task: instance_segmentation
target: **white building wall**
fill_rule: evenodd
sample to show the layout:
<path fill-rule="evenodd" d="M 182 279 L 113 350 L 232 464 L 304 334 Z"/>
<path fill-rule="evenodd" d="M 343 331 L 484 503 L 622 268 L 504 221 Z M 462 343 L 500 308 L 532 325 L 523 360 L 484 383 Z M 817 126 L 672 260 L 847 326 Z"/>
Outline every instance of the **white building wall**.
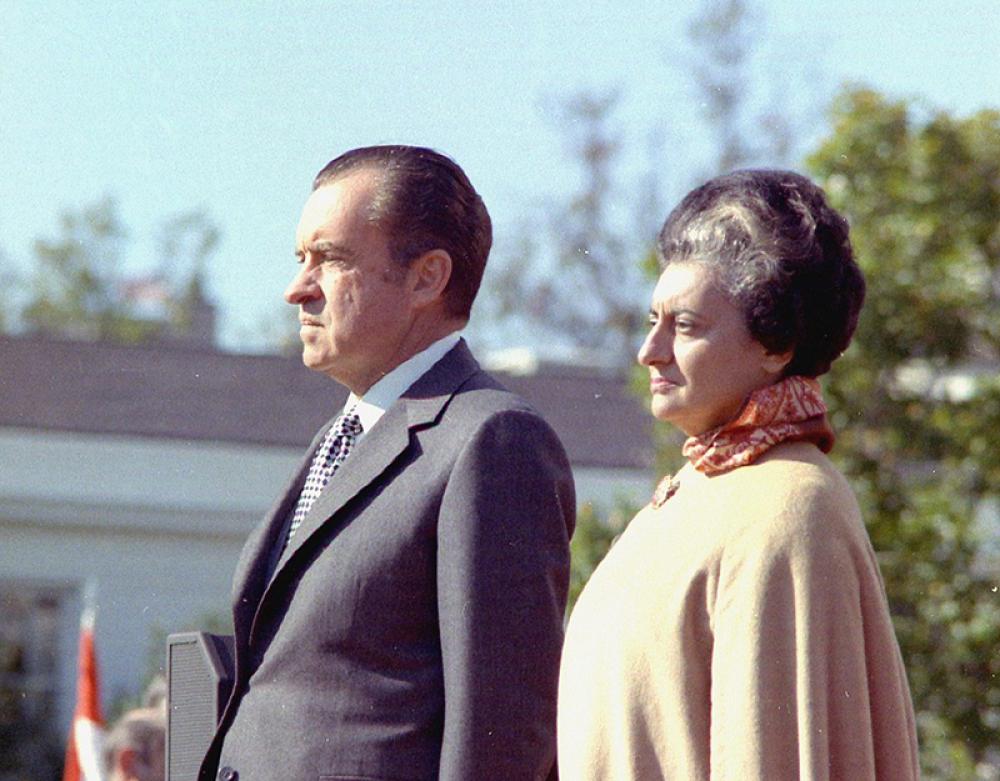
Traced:
<path fill-rule="evenodd" d="M 59 711 L 61 723 L 68 726 L 75 695 L 75 663 L 82 589 L 88 578 L 98 581 L 98 614 L 95 635 L 103 698 L 106 707 L 117 697 L 137 694 L 146 673 L 155 632 L 187 630 L 205 614 L 227 615 L 232 573 L 245 537 L 274 500 L 301 454 L 297 449 L 241 446 L 0 429 L 0 579 L 6 582 L 58 586 L 66 592 L 58 658 L 62 660 Z"/>
<path fill-rule="evenodd" d="M 224 612 L 232 569 L 240 544 L 238 540 L 201 539 L 148 533 L 134 534 L 85 529 L 28 526 L 3 519 L 0 529 L 3 541 L 0 574 L 4 581 L 65 587 L 68 598 L 64 606 L 58 658 L 65 661 L 60 672 L 59 722 L 68 725 L 75 693 L 75 667 L 82 588 L 87 579 L 96 578 L 98 610 L 95 637 L 105 709 L 118 697 L 136 695 L 147 672 L 155 630 L 175 631 L 188 628 L 203 614 Z"/>
<path fill-rule="evenodd" d="M 68 727 L 74 702 L 78 624 L 83 586 L 90 577 L 98 581 L 98 614 L 95 635 L 105 708 L 117 697 L 136 695 L 144 680 L 156 631 L 189 631 L 205 614 L 228 616 L 232 573 L 245 537 L 272 504 L 301 455 L 300 449 L 99 436 L 0 428 L 0 581 L 55 586 L 66 590 L 58 657 L 62 661 L 59 709 L 61 726 Z M 607 510 L 619 496 L 639 506 L 649 500 L 653 477 L 641 470 L 606 470 L 581 467 L 575 470 L 578 503 L 592 502 Z"/>

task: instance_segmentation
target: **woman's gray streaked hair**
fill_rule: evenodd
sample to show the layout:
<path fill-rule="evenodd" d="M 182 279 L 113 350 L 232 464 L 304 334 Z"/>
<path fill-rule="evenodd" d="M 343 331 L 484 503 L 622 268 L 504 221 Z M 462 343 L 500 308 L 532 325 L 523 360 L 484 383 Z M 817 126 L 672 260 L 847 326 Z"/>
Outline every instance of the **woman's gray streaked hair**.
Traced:
<path fill-rule="evenodd" d="M 749 333 L 772 353 L 794 352 L 784 374 L 815 377 L 827 372 L 832 362 L 846 349 L 856 328 L 865 293 L 864 277 L 853 256 L 847 221 L 828 204 L 822 190 L 805 177 L 790 171 L 760 169 L 739 171 L 714 178 L 688 194 L 669 215 L 659 235 L 657 252 L 661 268 L 674 263 L 698 262 L 711 269 L 716 286 L 742 310 Z"/>

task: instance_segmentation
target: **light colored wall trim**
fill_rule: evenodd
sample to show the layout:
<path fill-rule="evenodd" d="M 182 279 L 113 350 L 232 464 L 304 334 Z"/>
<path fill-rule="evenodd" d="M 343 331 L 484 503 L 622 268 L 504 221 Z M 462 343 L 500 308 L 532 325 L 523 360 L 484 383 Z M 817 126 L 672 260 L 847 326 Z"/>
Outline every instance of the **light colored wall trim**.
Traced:
<path fill-rule="evenodd" d="M 0 454 L 5 468 L 0 469 L 0 496 L 15 496 L 23 499 L 40 498 L 98 505 L 138 505 L 205 510 L 219 509 L 256 512 L 269 504 L 301 456 L 301 449 L 143 438 L 132 438 L 0 428 Z"/>
<path fill-rule="evenodd" d="M 105 531 L 132 536 L 157 536 L 230 540 L 242 540 L 260 518 L 260 513 L 245 511 L 205 510 L 134 505 L 97 504 L 67 501 L 56 501 L 33 498 L 0 496 L 0 527 L 7 525 L 48 528 L 57 534 L 61 528 L 72 528 L 87 532 Z"/>

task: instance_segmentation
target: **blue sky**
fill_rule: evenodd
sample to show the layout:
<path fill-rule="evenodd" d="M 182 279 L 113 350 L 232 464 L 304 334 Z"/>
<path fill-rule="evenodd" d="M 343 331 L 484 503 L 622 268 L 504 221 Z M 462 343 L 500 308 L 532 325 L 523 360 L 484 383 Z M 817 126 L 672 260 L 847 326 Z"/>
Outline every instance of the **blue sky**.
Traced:
<path fill-rule="evenodd" d="M 575 174 L 551 113 L 557 99 L 582 89 L 622 89 L 617 119 L 630 152 L 624 163 L 639 172 L 645 162 L 640 151 L 651 132 L 663 134 L 662 187 L 668 194 L 682 191 L 698 174 L 706 129 L 684 68 L 687 24 L 699 2 L 509 2 L 474 7 L 471 3 L 308 2 L 34 2 L 7 0 L 0 23 L 0 246 L 10 269 L 30 270 L 32 238 L 55 234 L 59 212 L 114 195 L 134 240 L 127 267 L 149 271 L 157 226 L 168 216 L 201 207 L 220 225 L 224 239 L 212 262 L 209 285 L 220 305 L 223 345 L 244 349 L 260 347 L 263 325 L 282 314 L 281 292 L 291 272 L 294 226 L 314 172 L 337 153 L 357 145 L 388 142 L 417 143 L 440 148 L 463 165 L 494 215 L 498 248 L 508 247 L 523 221 L 534 221 L 573 187 Z M 893 96 L 923 98 L 929 105 L 963 113 L 1000 105 L 1000 4 L 994 0 L 838 0 L 760 0 L 759 99 L 779 98 L 813 118 L 810 133 L 822 131 L 819 111 L 843 81 L 864 82 Z"/>

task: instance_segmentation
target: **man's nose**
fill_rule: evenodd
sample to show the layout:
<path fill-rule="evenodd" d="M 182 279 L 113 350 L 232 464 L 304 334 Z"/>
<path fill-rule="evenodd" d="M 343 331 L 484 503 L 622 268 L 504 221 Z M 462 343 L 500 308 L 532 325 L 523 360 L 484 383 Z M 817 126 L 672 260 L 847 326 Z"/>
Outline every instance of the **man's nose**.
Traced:
<path fill-rule="evenodd" d="M 303 264 L 291 281 L 284 293 L 284 297 L 287 303 L 297 305 L 316 298 L 319 294 L 319 288 L 312 271 L 307 265 Z"/>

